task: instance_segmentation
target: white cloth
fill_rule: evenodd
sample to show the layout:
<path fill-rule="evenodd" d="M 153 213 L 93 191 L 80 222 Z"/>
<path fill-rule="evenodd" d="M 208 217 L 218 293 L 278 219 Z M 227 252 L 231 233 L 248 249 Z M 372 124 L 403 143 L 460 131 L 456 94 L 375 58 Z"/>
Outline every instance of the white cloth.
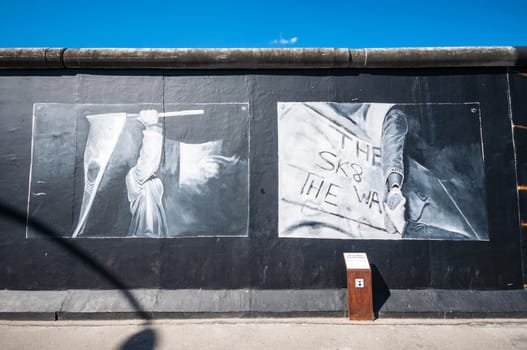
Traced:
<path fill-rule="evenodd" d="M 164 189 L 162 181 L 155 176 L 161 160 L 163 141 L 162 129 L 156 125 L 152 127 L 147 127 L 143 132 L 143 141 L 139 156 L 136 165 L 130 169 L 126 177 L 126 183 L 128 198 L 130 205 L 130 211 L 132 216 L 129 233 L 138 237 L 164 237 L 167 233 L 167 227 L 166 216 L 163 201 L 163 195 Z"/>

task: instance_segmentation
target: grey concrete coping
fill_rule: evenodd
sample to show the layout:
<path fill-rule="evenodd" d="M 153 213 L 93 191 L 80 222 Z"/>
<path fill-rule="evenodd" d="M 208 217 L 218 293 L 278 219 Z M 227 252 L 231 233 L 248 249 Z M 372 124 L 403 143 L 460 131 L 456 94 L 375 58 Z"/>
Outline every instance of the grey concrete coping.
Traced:
<path fill-rule="evenodd" d="M 59 48 L 0 48 L 0 69 L 184 69 L 335 69 L 358 68 L 421 68 L 444 67 L 510 67 L 527 66 L 527 47 L 502 46 L 500 47 L 460 47 L 344 49 L 339 48 L 241 49 L 167 49 L 83 48 L 79 49 Z"/>
<path fill-rule="evenodd" d="M 345 317 L 347 309 L 346 289 L 269 290 L 240 289 L 234 290 L 212 290 L 190 289 L 175 290 L 135 289 L 127 293 L 117 290 L 20 291 L 8 290 L 0 291 L 0 319 L 38 319 L 42 320 L 73 319 L 112 319 L 149 317 L 154 318 L 263 316 L 267 315 L 284 317 L 299 316 L 338 316 Z M 374 296 L 374 307 L 379 318 L 421 317 L 451 318 L 484 317 L 527 317 L 527 290 L 478 291 L 474 290 L 391 290 L 389 295 L 379 300 Z M 134 305 L 129 298 L 130 294 L 138 302 Z"/>

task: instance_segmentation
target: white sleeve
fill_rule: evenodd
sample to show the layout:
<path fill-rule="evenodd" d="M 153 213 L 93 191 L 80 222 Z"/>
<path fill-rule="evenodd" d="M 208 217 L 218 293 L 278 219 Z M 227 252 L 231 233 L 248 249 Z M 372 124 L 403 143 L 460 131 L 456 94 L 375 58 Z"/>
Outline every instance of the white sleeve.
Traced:
<path fill-rule="evenodd" d="M 158 169 L 160 164 L 162 152 L 163 140 L 162 128 L 157 125 L 153 127 L 147 127 L 143 132 L 143 140 L 142 145 L 138 159 L 134 167 L 131 168 L 126 177 L 126 183 L 129 201 L 131 201 L 136 197 L 137 193 L 141 191 L 144 183 L 152 177 Z"/>

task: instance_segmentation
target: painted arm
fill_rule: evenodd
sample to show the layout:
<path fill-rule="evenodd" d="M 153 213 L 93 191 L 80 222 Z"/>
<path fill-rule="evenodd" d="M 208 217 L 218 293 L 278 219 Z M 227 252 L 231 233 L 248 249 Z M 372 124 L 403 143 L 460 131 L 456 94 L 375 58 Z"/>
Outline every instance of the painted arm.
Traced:
<path fill-rule="evenodd" d="M 390 110 L 385 118 L 383 125 L 382 138 L 382 158 L 383 172 L 385 183 L 390 190 L 395 185 L 401 188 L 404 178 L 404 170 L 403 157 L 404 145 L 408 128 L 407 116 L 401 111 L 397 109 Z"/>
<path fill-rule="evenodd" d="M 158 124 L 158 113 L 154 110 L 147 110 L 140 113 L 138 120 L 144 125 L 142 145 L 138 159 L 134 167 L 131 168 L 126 177 L 126 182 L 129 201 L 133 201 L 138 194 L 142 190 L 145 183 L 152 178 L 158 169 L 160 164 L 163 146 L 163 130 L 162 126 Z"/>
<path fill-rule="evenodd" d="M 384 121 L 382 135 L 382 161 L 384 182 L 387 187 L 386 201 L 384 206 L 386 214 L 389 220 L 387 224 L 387 229 L 392 232 L 402 234 L 406 225 L 405 214 L 405 209 L 406 199 L 401 191 L 404 179 L 404 166 L 403 159 L 404 145 L 408 128 L 407 116 L 401 111 L 397 109 L 391 109 L 388 113 Z"/>

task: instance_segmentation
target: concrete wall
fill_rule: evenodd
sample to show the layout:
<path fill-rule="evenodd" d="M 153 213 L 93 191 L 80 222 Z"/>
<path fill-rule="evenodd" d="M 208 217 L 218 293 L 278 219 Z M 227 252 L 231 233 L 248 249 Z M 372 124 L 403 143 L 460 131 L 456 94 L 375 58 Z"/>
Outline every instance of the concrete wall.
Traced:
<path fill-rule="evenodd" d="M 526 104 L 521 97 L 525 78 L 505 68 L 452 68 L 448 69 L 360 70 L 194 70 L 99 70 L 7 70 L 0 72 L 0 203 L 2 210 L 0 225 L 0 288 L 10 290 L 120 289 L 207 290 L 338 291 L 346 287 L 343 251 L 367 252 L 379 288 L 395 290 L 400 289 L 502 290 L 523 288 L 522 249 L 513 130 L 510 124 L 526 125 L 521 120 Z M 314 227 L 305 235 L 285 237 L 278 222 L 285 219 L 280 195 L 285 187 L 279 158 L 288 157 L 280 143 L 287 139 L 292 129 L 279 126 L 279 102 L 333 102 L 342 107 L 350 103 L 392 104 L 399 106 L 413 106 L 432 119 L 419 129 L 433 147 L 427 157 L 432 165 L 449 144 L 454 144 L 447 167 L 456 167 L 456 174 L 471 174 L 460 180 L 471 195 L 463 201 L 474 200 L 476 220 L 483 229 L 481 234 L 464 240 L 450 234 L 412 237 L 399 234 L 390 239 L 367 236 L 336 236 L 331 229 Z M 183 234 L 165 238 L 130 237 L 96 230 L 111 219 L 97 221 L 92 235 L 71 238 L 82 204 L 83 158 L 88 129 L 75 121 L 88 113 L 136 112 L 154 107 L 159 110 L 191 109 L 223 105 L 248 107 L 238 116 L 228 112 L 238 121 L 220 136 L 205 132 L 201 141 L 186 141 L 191 144 L 217 139 L 230 140 L 237 135 L 243 136 L 226 157 L 238 153 L 248 168 L 237 171 L 248 176 L 247 184 L 235 182 L 236 196 L 222 202 L 237 202 L 225 214 L 200 231 L 193 223 Z M 216 223 L 229 222 L 229 216 L 245 210 L 247 214 L 236 219 L 243 223 L 232 230 L 214 228 Z M 477 123 L 460 124 L 462 105 L 477 110 Z M 45 191 L 36 189 L 38 185 L 32 177 L 38 172 L 54 184 Z M 45 115 L 49 124 L 38 124 L 41 116 L 34 106 L 59 108 Z M 211 123 L 206 120 L 185 128 L 198 134 Z M 108 197 L 126 196 L 124 190 L 109 189 Z M 190 212 L 208 218 L 208 213 L 194 207 Z M 42 200 L 40 193 L 52 193 L 51 200 Z M 47 140 L 55 146 L 43 151 Z M 48 161 L 37 163 L 43 153 Z M 516 151 L 520 154 L 521 146 L 517 140 Z M 320 306 L 319 311 L 327 311 L 327 306 Z M 482 156 L 474 161 L 474 153 Z M 310 293 L 312 300 L 320 297 Z M 278 294 L 270 300 L 282 298 Z"/>

